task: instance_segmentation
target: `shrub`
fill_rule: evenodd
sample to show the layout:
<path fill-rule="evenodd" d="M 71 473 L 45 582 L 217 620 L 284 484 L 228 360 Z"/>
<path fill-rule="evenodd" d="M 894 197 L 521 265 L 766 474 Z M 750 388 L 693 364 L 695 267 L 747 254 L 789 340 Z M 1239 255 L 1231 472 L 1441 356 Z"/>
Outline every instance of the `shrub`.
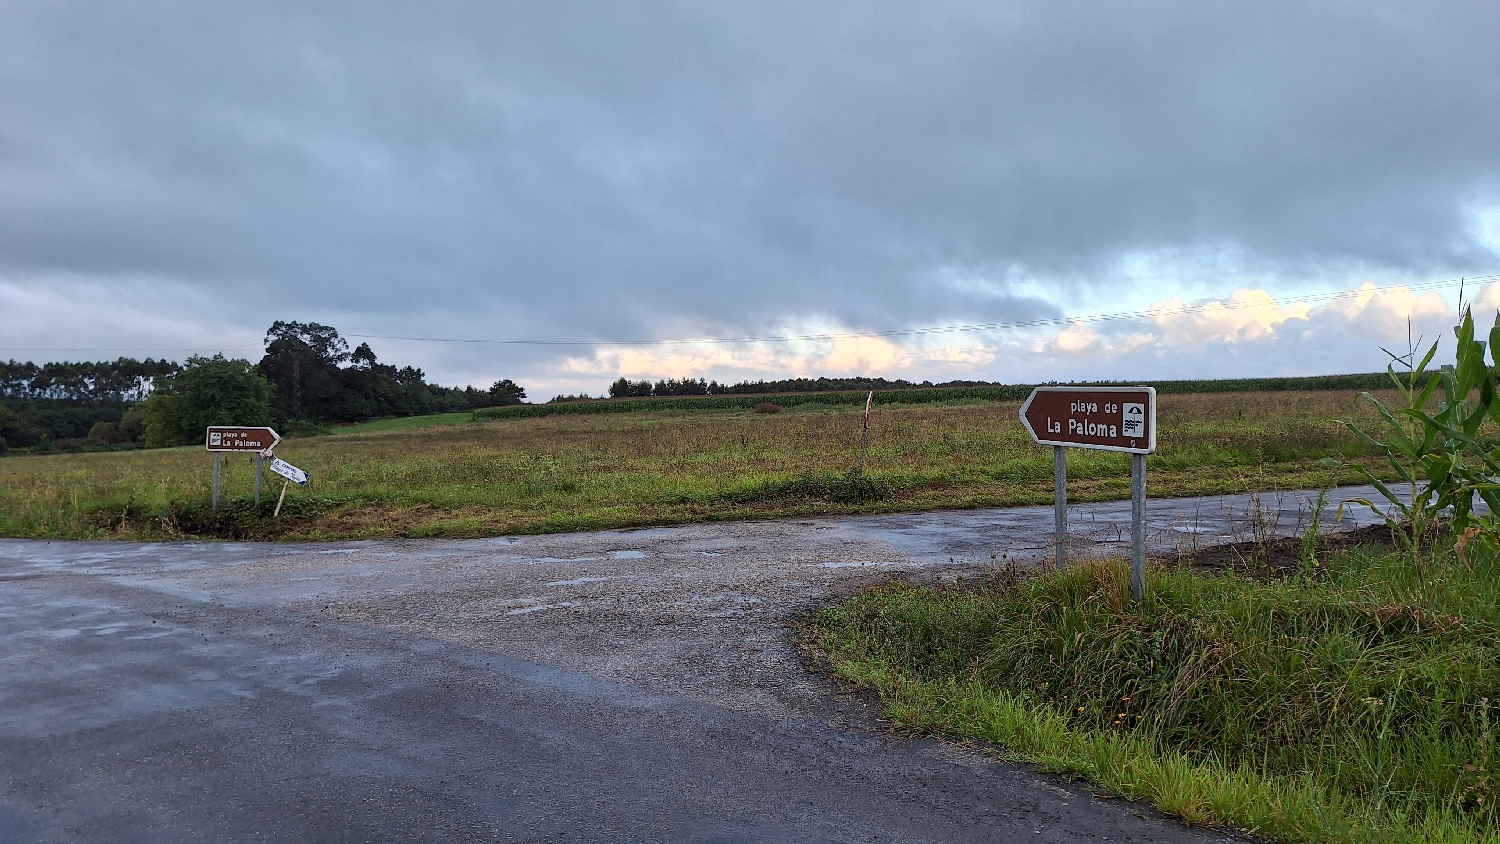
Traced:
<path fill-rule="evenodd" d="M 144 404 L 135 404 L 125 411 L 119 424 L 119 431 L 125 441 L 138 442 L 144 437 L 146 424 L 146 409 Z"/>
<path fill-rule="evenodd" d="M 7 407 L 0 405 L 0 443 L 4 443 L 11 447 L 26 447 L 35 444 L 42 432 L 19 414 Z"/>
<path fill-rule="evenodd" d="M 286 437 L 308 437 L 330 435 L 333 431 L 333 426 L 327 423 L 310 420 L 293 420 L 280 426 L 278 433 Z"/>
<path fill-rule="evenodd" d="M 228 360 L 222 354 L 209 358 L 192 356 L 180 372 L 162 379 L 146 404 L 146 445 L 156 447 L 192 443 L 202 439 L 206 427 L 212 425 L 264 425 L 270 421 L 272 386 L 247 360 Z"/>
<path fill-rule="evenodd" d="M 118 444 L 126 441 L 117 423 L 102 421 L 94 424 L 88 432 L 87 438 L 109 444 Z"/>

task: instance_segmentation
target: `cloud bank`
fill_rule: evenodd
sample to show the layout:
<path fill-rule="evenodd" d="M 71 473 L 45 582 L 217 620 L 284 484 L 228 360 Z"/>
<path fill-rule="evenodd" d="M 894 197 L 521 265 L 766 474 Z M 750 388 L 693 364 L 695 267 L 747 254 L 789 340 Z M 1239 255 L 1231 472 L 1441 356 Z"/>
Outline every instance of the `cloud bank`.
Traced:
<path fill-rule="evenodd" d="M 859 373 L 924 378 L 1058 379 L 1096 372 L 1135 378 L 1368 370 L 1382 363 L 1375 345 L 1405 338 L 1405 319 L 1438 318 L 1429 299 L 1383 296 L 1303 309 L 1275 302 L 1303 293 L 1500 272 L 1500 11 L 1470 2 L 1399 3 L 877 3 L 261 4 L 10 2 L 0 13 L 0 357 L 49 358 L 223 350 L 249 356 L 272 319 L 316 319 L 351 333 L 462 338 L 609 340 L 880 330 L 1158 308 L 1164 313 L 1126 326 L 1082 323 L 1057 331 L 689 349 L 530 347 L 371 341 L 383 359 L 417 363 L 446 383 L 517 378 L 538 394 L 598 390 L 619 374 L 719 378 Z M 1171 303 L 1209 297 L 1226 305 L 1171 319 Z"/>

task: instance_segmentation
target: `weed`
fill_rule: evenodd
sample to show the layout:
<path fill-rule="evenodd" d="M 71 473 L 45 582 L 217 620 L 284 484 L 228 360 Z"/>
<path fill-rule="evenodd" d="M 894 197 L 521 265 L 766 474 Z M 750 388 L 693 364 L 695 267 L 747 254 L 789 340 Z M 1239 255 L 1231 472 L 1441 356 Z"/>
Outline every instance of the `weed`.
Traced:
<path fill-rule="evenodd" d="M 1481 428 L 1491 419 L 1500 423 L 1500 402 L 1496 402 L 1496 372 L 1485 363 L 1486 343 L 1475 339 L 1475 323 L 1469 310 L 1465 309 L 1456 328 L 1455 365 L 1443 367 L 1435 377 L 1426 372 L 1439 347 L 1435 342 L 1418 363 L 1415 344 L 1410 344 L 1406 356 L 1387 352 L 1392 359 L 1387 372 L 1402 401 L 1394 411 L 1368 392 L 1359 394 L 1377 410 L 1385 426 L 1382 440 L 1351 421 L 1340 424 L 1385 455 L 1390 471 L 1410 488 L 1409 497 L 1398 496 L 1368 468 L 1360 469 L 1386 500 L 1387 510 L 1365 499 L 1354 500 L 1383 516 L 1394 529 L 1399 523 L 1409 526 L 1410 550 L 1418 563 L 1422 561 L 1422 540 L 1444 513 L 1454 533 L 1471 536 L 1470 527 L 1494 544 L 1497 530 L 1489 517 L 1476 517 L 1472 510 L 1476 494 L 1496 513 L 1500 513 L 1500 450 L 1493 451 L 1493 442 L 1480 442 Z M 1490 333 L 1492 359 L 1500 342 L 1500 316 Z M 1440 387 L 1443 395 L 1434 410 L 1427 407 Z M 1395 371 L 1398 362 L 1406 367 L 1405 379 Z"/>
<path fill-rule="evenodd" d="M 1318 566 L 1317 549 L 1323 514 L 1327 508 L 1329 488 L 1325 487 L 1319 490 L 1309 509 L 1309 521 L 1301 536 L 1301 551 L 1299 561 L 1304 575 L 1310 575 L 1316 572 Z"/>

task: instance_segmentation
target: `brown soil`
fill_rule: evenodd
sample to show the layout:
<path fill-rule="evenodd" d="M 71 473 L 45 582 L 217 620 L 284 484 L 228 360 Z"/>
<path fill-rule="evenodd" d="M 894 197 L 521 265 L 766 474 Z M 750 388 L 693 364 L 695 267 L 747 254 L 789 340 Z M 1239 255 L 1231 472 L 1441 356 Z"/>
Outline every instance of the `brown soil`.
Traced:
<path fill-rule="evenodd" d="M 1302 566 L 1303 542 L 1302 537 L 1281 537 L 1258 541 L 1250 541 L 1206 547 L 1195 552 L 1173 557 L 1159 558 L 1154 561 L 1170 567 L 1185 568 L 1209 574 L 1230 572 L 1259 579 L 1275 579 L 1300 570 Z M 1387 525 L 1375 525 L 1350 531 L 1321 534 L 1317 539 L 1313 555 L 1321 561 L 1334 554 L 1361 546 L 1393 550 L 1401 547 L 1401 538 Z"/>

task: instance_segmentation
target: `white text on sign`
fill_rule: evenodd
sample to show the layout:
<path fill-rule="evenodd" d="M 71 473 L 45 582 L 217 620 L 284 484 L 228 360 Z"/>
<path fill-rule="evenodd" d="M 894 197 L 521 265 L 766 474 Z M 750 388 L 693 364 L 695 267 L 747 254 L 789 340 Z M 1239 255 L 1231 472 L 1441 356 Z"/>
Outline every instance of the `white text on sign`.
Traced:
<path fill-rule="evenodd" d="M 275 458 L 270 465 L 270 470 L 294 483 L 301 485 L 306 485 L 310 477 L 307 472 L 279 458 Z"/>
<path fill-rule="evenodd" d="M 1150 387 L 1132 387 L 1044 386 L 1036 388 L 1023 405 L 1021 412 L 1022 421 L 1037 443 L 1147 454 L 1155 450 L 1155 393 Z"/>

